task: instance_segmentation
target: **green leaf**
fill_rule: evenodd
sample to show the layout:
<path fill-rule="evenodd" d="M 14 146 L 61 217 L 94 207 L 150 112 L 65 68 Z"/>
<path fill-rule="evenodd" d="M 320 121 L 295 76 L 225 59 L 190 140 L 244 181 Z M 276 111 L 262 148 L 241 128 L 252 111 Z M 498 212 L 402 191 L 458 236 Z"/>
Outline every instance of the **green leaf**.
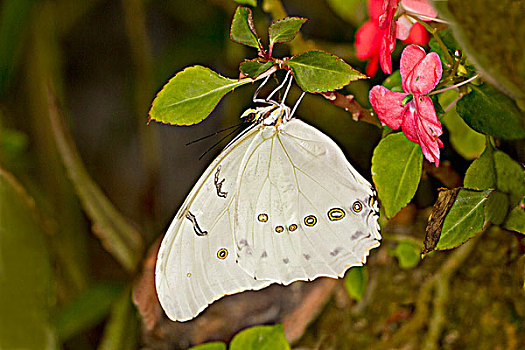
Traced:
<path fill-rule="evenodd" d="M 502 226 L 508 230 L 515 231 L 520 233 L 525 234 L 525 210 L 519 205 L 510 211 L 510 212 Z"/>
<path fill-rule="evenodd" d="M 351 268 L 346 274 L 344 278 L 344 285 L 347 292 L 351 298 L 361 302 L 365 294 L 367 288 L 368 280 L 368 274 L 367 270 L 365 266 L 357 266 Z"/>
<path fill-rule="evenodd" d="M 216 341 L 214 342 L 210 342 L 202 344 L 189 348 L 189 350 L 226 350 L 226 344 L 222 342 Z"/>
<path fill-rule="evenodd" d="M 283 43 L 288 42 L 294 39 L 303 24 L 308 20 L 307 18 L 293 17 L 286 17 L 286 18 L 275 21 L 271 24 L 269 28 L 269 32 L 270 48 L 272 48 L 275 43 Z"/>
<path fill-rule="evenodd" d="M 470 84 L 472 91 L 460 99 L 456 106 L 457 113 L 461 116 L 470 127 L 479 132 L 500 138 L 510 140 L 524 138 L 525 134 L 522 124 L 522 114 L 511 99 L 489 84 L 485 84 L 477 86 Z"/>
<path fill-rule="evenodd" d="M 254 7 L 258 6 L 257 5 L 257 0 L 233 0 L 237 3 L 241 5 L 248 5 Z"/>
<path fill-rule="evenodd" d="M 485 204 L 484 212 L 485 214 L 485 221 L 490 222 L 495 225 L 501 225 L 506 217 L 508 213 L 509 209 L 509 197 L 508 195 L 497 190 L 494 190 L 489 196 Z"/>
<path fill-rule="evenodd" d="M 325 52 L 319 51 L 309 51 L 298 56 L 293 57 L 285 62 L 292 70 L 298 85 L 305 91 L 314 93 L 332 91 L 339 89 L 348 84 L 352 81 L 366 78 L 366 76 L 355 70 L 349 65 L 341 59 Z"/>
<path fill-rule="evenodd" d="M 496 151 L 494 154 L 494 162 L 496 173 L 496 188 L 501 191 L 509 195 L 510 202 L 510 206 L 513 207 L 518 204 L 525 194 L 525 175 L 521 166 L 506 154 L 500 151 Z"/>
<path fill-rule="evenodd" d="M 93 327 L 102 321 L 109 313 L 114 302 L 121 293 L 123 289 L 121 284 L 110 282 L 101 282 L 89 288 L 70 302 L 61 308 L 58 314 L 56 323 L 58 335 L 61 341 L 65 341 L 71 337 Z"/>
<path fill-rule="evenodd" d="M 367 11 L 366 0 L 327 0 L 329 7 L 339 16 L 343 19 L 352 24 L 356 27 L 365 22 L 367 15 Z"/>
<path fill-rule="evenodd" d="M 515 98 L 524 100 L 525 96 L 525 81 L 524 77 L 525 47 L 525 29 L 523 18 L 525 11 L 525 2 L 512 0 L 477 0 L 474 7 L 470 1 L 458 0 L 433 0 L 433 6 L 439 11 L 440 17 L 451 23 L 450 27 L 456 40 L 468 56 L 474 62 L 484 78 L 489 78 L 491 82 L 501 87 L 501 91 L 507 91 Z"/>
<path fill-rule="evenodd" d="M 261 62 L 256 59 L 254 60 L 246 60 L 240 64 L 239 68 L 242 74 L 251 78 L 255 78 L 267 71 L 273 66 L 273 61 Z"/>
<path fill-rule="evenodd" d="M 456 111 L 456 107 L 454 106 L 440 118 L 441 122 L 446 126 L 449 132 L 449 140 L 456 151 L 464 158 L 470 160 L 477 158 L 481 155 L 485 147 L 485 136 L 471 129 L 457 113 Z M 446 107 L 456 99 L 459 93 L 453 89 L 440 94 L 439 95 L 439 101 L 442 106 Z"/>
<path fill-rule="evenodd" d="M 34 201 L 11 175 L 0 168 L 0 345 L 0 349 L 57 349 L 56 339 L 51 321 L 50 315 L 53 299 L 53 274 L 46 242 L 46 234 L 43 229 L 44 225 L 35 210 Z"/>
<path fill-rule="evenodd" d="M 234 41 L 238 43 L 260 49 L 260 41 L 254 27 L 252 15 L 252 11 L 248 8 L 240 6 L 236 9 L 233 19 L 230 31 L 230 38 Z"/>
<path fill-rule="evenodd" d="M 464 180 L 464 187 L 468 189 L 478 190 L 495 189 L 496 187 L 496 176 L 493 157 L 494 151 L 492 146 L 488 146 L 478 159 L 474 160 L 466 172 Z"/>
<path fill-rule="evenodd" d="M 279 324 L 274 326 L 256 326 L 242 331 L 236 335 L 235 335 L 230 344 L 230 350 L 287 350 L 291 348 L 285 337 L 282 324 Z"/>
<path fill-rule="evenodd" d="M 461 189 L 458 194 L 444 222 L 439 241 L 436 247 L 439 250 L 455 248 L 481 232 L 484 224 L 484 216 L 483 214 L 484 204 L 492 190 L 476 191 L 465 189 Z"/>
<path fill-rule="evenodd" d="M 394 255 L 398 260 L 400 268 L 407 269 L 412 268 L 418 265 L 421 260 L 421 251 L 419 246 L 410 240 L 403 240 L 399 242 L 394 250 Z"/>
<path fill-rule="evenodd" d="M 130 288 L 126 288 L 113 305 L 110 316 L 104 328 L 103 335 L 97 350 L 110 350 L 133 349 L 137 349 L 138 344 L 139 322 L 136 311 L 133 304 L 132 305 Z"/>
<path fill-rule="evenodd" d="M 419 145 L 408 140 L 404 134 L 400 133 L 396 133 L 388 136 L 380 141 L 379 145 L 375 148 L 372 159 L 372 177 L 378 191 L 379 197 L 387 217 L 391 218 L 411 201 L 416 191 L 421 177 L 423 156 L 421 151 Z"/>
<path fill-rule="evenodd" d="M 200 66 L 189 67 L 178 73 L 168 82 L 158 94 L 154 101 L 149 114 L 151 120 L 177 125 L 191 125 L 199 122 L 206 118 L 212 111 L 225 94 L 240 86 L 252 81 L 249 77 L 241 80 L 226 78 L 207 68 Z"/>
<path fill-rule="evenodd" d="M 382 85 L 387 88 L 393 91 L 403 92 L 402 87 L 402 81 L 400 71 L 401 70 L 397 70 L 394 72 L 388 77 L 384 80 Z"/>
<path fill-rule="evenodd" d="M 98 236 L 106 250 L 128 271 L 133 271 L 137 266 L 141 258 L 143 250 L 143 243 L 141 235 L 115 207 L 89 175 L 70 135 L 65 127 L 61 113 L 52 95 L 48 94 L 49 117 L 52 130 L 58 150 L 72 183 L 85 211 L 92 221 L 92 230 Z"/>

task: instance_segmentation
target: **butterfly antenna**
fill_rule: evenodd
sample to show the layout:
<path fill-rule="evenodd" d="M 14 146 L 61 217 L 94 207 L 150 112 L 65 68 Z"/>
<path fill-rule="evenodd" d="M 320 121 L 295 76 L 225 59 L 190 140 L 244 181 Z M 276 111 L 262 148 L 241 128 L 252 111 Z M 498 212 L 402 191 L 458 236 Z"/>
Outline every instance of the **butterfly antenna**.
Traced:
<path fill-rule="evenodd" d="M 217 131 L 213 133 L 208 135 L 189 142 L 185 144 L 187 146 L 200 141 L 204 140 L 208 138 L 216 135 L 225 131 L 229 130 L 233 128 L 236 128 L 244 124 L 246 122 L 241 122 L 241 123 L 225 128 Z"/>
<path fill-rule="evenodd" d="M 290 117 L 288 118 L 292 118 L 298 106 L 302 100 L 305 95 L 306 91 L 305 93 L 304 90 L 296 102 L 290 114 Z"/>
<path fill-rule="evenodd" d="M 287 74 L 287 79 L 289 76 L 289 82 L 284 94 L 281 101 L 281 106 L 284 106 L 286 99 L 292 85 L 293 81 L 293 77 L 290 73 L 290 71 L 288 71 Z"/>
<path fill-rule="evenodd" d="M 263 87 L 268 81 L 270 79 L 270 75 L 266 77 L 256 90 L 254 94 L 252 99 L 254 103 L 266 103 L 266 101 L 258 98 L 258 95 L 260 91 Z"/>
<path fill-rule="evenodd" d="M 217 146 L 224 140 L 230 136 L 235 133 L 240 129 L 242 128 L 242 125 L 237 125 L 237 128 L 236 128 L 232 131 L 223 137 L 218 141 L 206 150 L 198 159 L 200 160 L 208 153 Z"/>
<path fill-rule="evenodd" d="M 280 85 L 275 88 L 268 96 L 266 99 L 266 102 L 270 102 L 272 101 L 271 99 L 273 95 L 283 87 L 286 83 L 290 76 L 290 71 L 288 71 L 285 77 L 285 78 Z M 273 101 L 274 103 L 276 102 L 274 101 Z"/>

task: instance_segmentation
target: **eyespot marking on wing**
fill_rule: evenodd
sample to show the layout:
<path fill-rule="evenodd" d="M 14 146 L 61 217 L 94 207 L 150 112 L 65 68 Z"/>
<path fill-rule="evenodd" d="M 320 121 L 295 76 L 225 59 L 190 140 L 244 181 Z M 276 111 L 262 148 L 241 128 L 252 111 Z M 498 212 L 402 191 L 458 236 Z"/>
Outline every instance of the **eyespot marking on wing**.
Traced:
<path fill-rule="evenodd" d="M 228 255 L 228 250 L 224 248 L 222 248 L 217 251 L 217 257 L 221 260 L 225 260 Z"/>
<path fill-rule="evenodd" d="M 361 211 L 363 208 L 363 206 L 360 201 L 355 201 L 352 206 L 352 210 L 356 213 L 362 212 Z"/>
<path fill-rule="evenodd" d="M 224 198 L 228 197 L 227 196 L 227 192 L 222 191 L 222 186 L 225 180 L 226 179 L 223 179 L 219 181 L 219 177 L 221 168 L 221 166 L 220 164 L 217 168 L 214 179 L 214 184 L 216 188 L 217 196 Z"/>
<path fill-rule="evenodd" d="M 277 233 L 282 233 L 284 231 L 284 227 L 279 225 L 279 226 L 276 227 L 275 230 Z"/>
<path fill-rule="evenodd" d="M 331 221 L 336 221 L 340 220 L 344 218 L 345 214 L 344 210 L 340 208 L 332 208 L 327 213 L 330 220 Z"/>
<path fill-rule="evenodd" d="M 262 213 L 258 215 L 258 221 L 263 222 L 267 222 L 268 220 L 268 215 L 264 213 Z"/>
<path fill-rule="evenodd" d="M 204 236 L 208 234 L 208 232 L 206 231 L 201 230 L 201 229 L 198 224 L 195 215 L 193 215 L 189 210 L 187 214 L 186 213 L 186 218 L 192 223 L 194 230 L 197 236 Z"/>
<path fill-rule="evenodd" d="M 192 273 L 191 275 L 191 272 L 188 272 L 186 275 L 188 278 L 191 277 Z"/>
<path fill-rule="evenodd" d="M 292 232 L 295 231 L 297 229 L 297 225 L 295 224 L 291 224 L 288 229 L 290 229 L 288 230 Z"/>
<path fill-rule="evenodd" d="M 305 225 L 310 227 L 314 226 L 317 222 L 317 218 L 313 215 L 309 215 L 305 217 L 304 220 Z"/>

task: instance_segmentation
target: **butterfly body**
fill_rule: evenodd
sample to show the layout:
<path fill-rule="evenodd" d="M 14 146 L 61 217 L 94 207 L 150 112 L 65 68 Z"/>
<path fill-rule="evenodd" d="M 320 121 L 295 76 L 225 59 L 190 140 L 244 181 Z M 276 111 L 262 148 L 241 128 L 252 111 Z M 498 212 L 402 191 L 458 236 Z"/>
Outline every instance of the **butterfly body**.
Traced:
<path fill-rule="evenodd" d="M 284 106 L 255 110 L 258 121 L 228 145 L 206 170 L 190 193 L 171 224 L 160 248 L 156 269 L 156 286 L 160 302 L 169 317 L 174 320 L 183 321 L 193 318 L 212 302 L 225 295 L 247 290 L 261 289 L 272 283 L 288 284 L 298 280 L 312 280 L 320 276 L 341 277 L 349 267 L 363 265 L 370 250 L 379 245 L 378 209 L 373 188 L 348 162 L 339 147 L 325 134 L 296 118 L 289 118 L 289 108 Z"/>

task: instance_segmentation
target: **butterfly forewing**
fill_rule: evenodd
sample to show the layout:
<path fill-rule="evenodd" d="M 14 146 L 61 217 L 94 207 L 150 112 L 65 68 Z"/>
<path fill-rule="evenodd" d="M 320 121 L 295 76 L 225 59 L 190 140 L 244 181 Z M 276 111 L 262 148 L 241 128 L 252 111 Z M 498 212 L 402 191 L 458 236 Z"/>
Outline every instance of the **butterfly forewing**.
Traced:
<path fill-rule="evenodd" d="M 258 279 L 287 284 L 297 280 L 311 280 L 320 276 L 341 277 L 349 266 L 363 265 L 370 249 L 378 246 L 380 237 L 377 221 L 378 213 L 371 200 L 374 194 L 370 184 L 352 168 L 337 145 L 329 138 L 318 130 L 297 119 L 293 119 L 277 128 L 267 127 L 255 136 L 243 159 L 237 182 L 237 196 L 235 200 L 235 239 L 239 265 L 249 274 Z"/>
<path fill-rule="evenodd" d="M 171 319 L 181 321 L 191 319 L 204 309 L 207 305 L 225 295 L 249 289 L 259 289 L 268 285 L 269 281 L 257 281 L 237 265 L 233 237 L 233 202 L 235 197 L 236 181 L 242 159 L 258 130 L 252 128 L 223 151 L 212 163 L 201 177 L 192 190 L 171 224 L 160 248 L 156 268 L 156 288 L 161 305 Z"/>

